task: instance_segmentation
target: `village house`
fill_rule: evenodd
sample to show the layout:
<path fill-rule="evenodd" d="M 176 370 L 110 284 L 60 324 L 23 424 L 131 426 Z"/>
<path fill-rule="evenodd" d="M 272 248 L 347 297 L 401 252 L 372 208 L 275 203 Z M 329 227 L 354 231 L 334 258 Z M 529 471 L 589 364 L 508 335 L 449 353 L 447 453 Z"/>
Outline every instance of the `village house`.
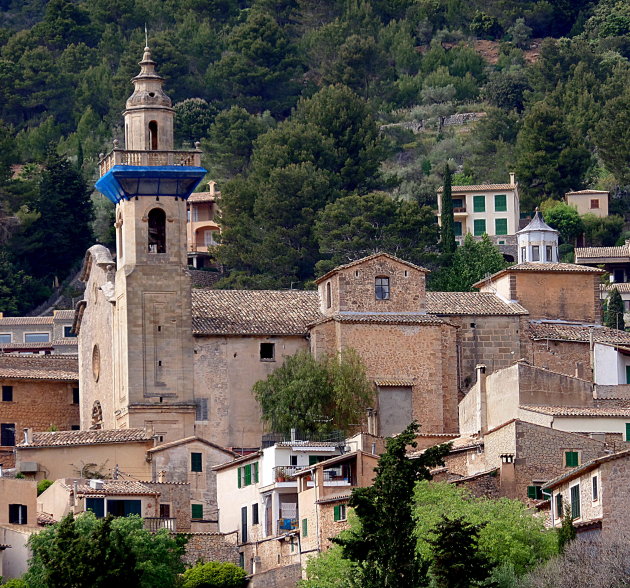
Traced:
<path fill-rule="evenodd" d="M 577 210 L 579 215 L 590 214 L 602 218 L 607 217 L 609 212 L 609 192 L 598 190 L 587 189 L 585 190 L 573 191 L 565 193 L 565 202 Z"/>
<path fill-rule="evenodd" d="M 545 484 L 542 489 L 551 495 L 551 509 L 553 526 L 559 527 L 567 511 L 573 519 L 573 523 L 580 535 L 597 536 L 619 535 L 627 532 L 627 505 L 630 498 L 629 492 L 628 475 L 630 471 L 630 448 L 619 452 L 605 455 L 585 462 Z"/>
<path fill-rule="evenodd" d="M 72 329 L 74 310 L 55 310 L 52 315 L 29 317 L 4 317 L 0 311 L 0 350 L 4 353 L 27 354 L 64 354 L 77 355 L 77 344 L 76 337 Z"/>
<path fill-rule="evenodd" d="M 209 248 L 218 245 L 219 241 L 220 228 L 216 221 L 218 214 L 218 202 L 221 193 L 216 190 L 216 182 L 210 181 L 207 192 L 196 192 L 190 195 L 187 201 L 187 242 L 188 262 L 194 269 L 218 269 L 210 254 Z"/>

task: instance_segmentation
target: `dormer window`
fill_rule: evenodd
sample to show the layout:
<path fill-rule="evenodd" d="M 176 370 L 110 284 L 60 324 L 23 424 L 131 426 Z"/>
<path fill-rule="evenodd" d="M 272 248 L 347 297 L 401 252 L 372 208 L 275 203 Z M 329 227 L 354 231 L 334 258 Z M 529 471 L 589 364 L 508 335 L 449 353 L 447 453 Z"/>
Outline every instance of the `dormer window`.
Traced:
<path fill-rule="evenodd" d="M 375 277 L 375 296 L 376 300 L 388 300 L 390 297 L 390 282 L 388 277 L 381 277 Z"/>
<path fill-rule="evenodd" d="M 165 244 L 166 238 L 166 215 L 163 209 L 159 208 L 155 208 L 150 211 L 148 215 L 148 253 L 166 253 L 166 248 Z"/>

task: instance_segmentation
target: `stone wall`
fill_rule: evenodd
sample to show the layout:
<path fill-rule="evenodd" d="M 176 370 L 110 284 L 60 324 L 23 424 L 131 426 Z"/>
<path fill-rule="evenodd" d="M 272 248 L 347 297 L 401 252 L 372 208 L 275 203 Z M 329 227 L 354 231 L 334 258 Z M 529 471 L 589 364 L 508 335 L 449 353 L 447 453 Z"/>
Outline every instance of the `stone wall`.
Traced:
<path fill-rule="evenodd" d="M 551 341 L 543 340 L 534 341 L 529 339 L 526 329 L 522 336 L 521 356 L 534 366 L 539 366 L 549 370 L 591 381 L 593 378 L 590 366 L 590 351 L 588 342 Z"/>
<path fill-rule="evenodd" d="M 320 549 L 323 551 L 329 549 L 332 545 L 331 538 L 337 536 L 340 532 L 349 528 L 348 520 L 334 521 L 334 507 L 344 504 L 347 505 L 347 500 L 339 500 L 341 501 L 319 504 L 319 527 Z M 351 509 L 350 510 L 347 506 L 347 515 Z"/>
<path fill-rule="evenodd" d="M 190 485 L 189 483 L 175 482 L 171 483 L 165 482 L 146 482 L 145 480 L 144 484 L 155 491 L 160 493 L 158 500 L 159 505 L 166 504 L 170 505 L 170 517 L 176 519 L 176 531 L 182 533 L 191 531 Z"/>
<path fill-rule="evenodd" d="M 628 529 L 627 520 L 630 503 L 630 457 L 621 458 L 606 462 L 600 465 L 601 478 L 600 485 L 603 518 L 602 525 L 602 532 L 609 534 L 620 534 L 627 533 Z"/>
<path fill-rule="evenodd" d="M 185 549 L 185 554 L 182 559 L 186 565 L 191 566 L 200 561 L 204 562 L 213 561 L 229 562 L 239 565 L 239 553 L 236 543 L 236 533 L 231 534 L 213 533 L 193 533 L 191 534 L 185 534 L 188 540 Z"/>
<path fill-rule="evenodd" d="M 295 588 L 302 575 L 300 562 L 283 567 L 269 570 L 251 576 L 248 586 L 248 588 Z"/>
<path fill-rule="evenodd" d="M 456 486 L 462 486 L 471 492 L 474 496 L 495 499 L 501 497 L 500 477 L 497 470 L 472 477 L 465 478 L 458 480 L 450 480 Z"/>

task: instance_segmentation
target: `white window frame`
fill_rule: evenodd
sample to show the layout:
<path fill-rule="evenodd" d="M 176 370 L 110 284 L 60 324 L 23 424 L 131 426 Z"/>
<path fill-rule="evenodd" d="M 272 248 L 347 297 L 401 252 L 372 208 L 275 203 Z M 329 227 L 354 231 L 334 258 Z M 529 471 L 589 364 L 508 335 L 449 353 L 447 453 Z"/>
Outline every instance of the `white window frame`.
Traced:
<path fill-rule="evenodd" d="M 11 344 L 13 341 L 12 333 L 10 332 L 6 333 L 0 333 L 0 338 L 8 336 L 9 337 L 9 341 L 0 341 L 0 345 L 3 344 Z"/>
<path fill-rule="evenodd" d="M 37 343 L 50 343 L 51 341 L 51 336 L 50 332 L 46 331 L 37 331 L 33 332 L 25 332 L 23 335 L 23 342 L 26 343 L 32 342 Z M 29 335 L 46 335 L 47 339 L 46 341 L 27 341 L 27 336 Z"/>
<path fill-rule="evenodd" d="M 591 493 L 592 503 L 599 503 L 599 502 L 601 498 L 601 489 L 599 475 L 597 472 L 596 474 L 592 475 L 591 478 Z M 593 480 L 596 480 L 597 495 L 595 498 L 593 495 Z"/>

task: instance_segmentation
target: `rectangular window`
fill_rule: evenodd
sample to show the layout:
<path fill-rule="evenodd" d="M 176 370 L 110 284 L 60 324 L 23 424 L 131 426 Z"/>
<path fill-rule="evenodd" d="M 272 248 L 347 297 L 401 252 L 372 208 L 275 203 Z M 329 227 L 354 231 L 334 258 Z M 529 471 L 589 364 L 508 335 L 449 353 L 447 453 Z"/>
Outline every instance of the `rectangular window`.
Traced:
<path fill-rule="evenodd" d="M 475 219 L 473 224 L 474 228 L 474 235 L 477 236 L 481 236 L 486 233 L 486 220 L 484 219 Z"/>
<path fill-rule="evenodd" d="M 593 476 L 592 479 L 592 500 L 596 502 L 599 498 L 598 493 L 598 476 Z"/>
<path fill-rule="evenodd" d="M 170 504 L 166 503 L 160 503 L 159 506 L 159 514 L 160 518 L 170 518 Z"/>
<path fill-rule="evenodd" d="M 237 469 L 238 483 L 239 488 L 251 485 L 251 484 L 258 483 L 259 479 L 259 462 L 255 462 L 252 464 L 248 464 Z"/>
<path fill-rule="evenodd" d="M 507 196 L 505 195 L 495 195 L 494 198 L 495 211 L 498 212 L 503 212 L 507 211 Z"/>
<path fill-rule="evenodd" d="M 275 343 L 260 343 L 260 361 L 275 361 Z"/>
<path fill-rule="evenodd" d="M 458 208 L 460 209 L 464 208 L 464 202 L 463 198 L 453 198 L 452 200 L 453 204 L 452 205 L 454 209 Z"/>
<path fill-rule="evenodd" d="M 0 445 L 5 446 L 15 446 L 15 424 L 4 423 L 0 425 Z"/>
<path fill-rule="evenodd" d="M 11 343 L 12 341 L 12 337 L 11 333 L 2 333 L 4 334 L 0 334 L 0 343 Z"/>
<path fill-rule="evenodd" d="M 256 503 L 257 504 L 252 504 L 252 525 L 256 525 L 259 524 L 259 513 L 258 506 L 260 506 Z"/>
<path fill-rule="evenodd" d="M 293 466 L 297 466 L 298 464 L 298 456 L 296 455 L 291 455 L 290 458 L 290 465 Z"/>
<path fill-rule="evenodd" d="M 27 525 L 27 506 L 20 504 L 9 504 L 9 523 L 14 524 Z"/>
<path fill-rule="evenodd" d="M 193 452 L 191 454 L 191 471 L 194 472 L 202 472 L 202 454 Z"/>
<path fill-rule="evenodd" d="M 630 441 L 630 423 L 626 423 L 626 441 Z"/>
<path fill-rule="evenodd" d="M 463 227 L 462 222 L 458 221 L 453 222 L 454 228 L 454 232 L 455 236 L 462 236 Z"/>
<path fill-rule="evenodd" d="M 580 487 L 578 483 L 577 485 L 570 487 L 571 505 L 571 516 L 575 519 L 580 518 L 581 514 L 580 501 Z"/>
<path fill-rule="evenodd" d="M 525 262 L 526 260 L 526 249 L 525 247 L 521 247 L 521 263 Z"/>
<path fill-rule="evenodd" d="M 244 480 L 244 486 L 246 486 L 251 485 L 252 481 L 251 474 L 252 465 L 250 464 L 243 466 Z"/>
<path fill-rule="evenodd" d="M 564 514 L 563 511 L 563 498 L 561 493 L 557 493 L 555 498 L 556 514 L 556 518 L 558 519 L 562 519 Z"/>
<path fill-rule="evenodd" d="M 388 277 L 375 277 L 375 296 L 376 300 L 388 300 L 390 297 L 390 285 Z"/>
<path fill-rule="evenodd" d="M 259 465 L 258 461 L 251 465 L 253 466 L 252 469 L 253 477 L 252 475 L 253 483 L 258 483 L 259 481 L 259 471 L 258 469 Z"/>
<path fill-rule="evenodd" d="M 64 332 L 63 336 L 66 338 L 76 337 L 77 335 L 73 332 L 72 327 L 73 326 L 64 326 Z"/>
<path fill-rule="evenodd" d="M 247 514 L 247 507 L 243 506 L 241 509 L 241 543 L 246 543 L 248 540 Z"/>
<path fill-rule="evenodd" d="M 80 425 L 71 425 L 71 430 L 80 430 Z"/>
<path fill-rule="evenodd" d="M 5 402 L 12 402 L 13 400 L 13 386 L 4 386 L 3 384 L 2 389 L 2 401 Z"/>
<path fill-rule="evenodd" d="M 302 521 L 302 537 L 308 537 L 308 520 L 307 518 L 303 518 Z"/>
<path fill-rule="evenodd" d="M 24 333 L 24 343 L 39 342 L 50 342 L 50 333 Z"/>
<path fill-rule="evenodd" d="M 105 515 L 105 508 L 104 499 L 102 498 L 86 497 L 86 501 L 85 506 L 86 511 L 92 511 L 97 518 L 103 518 Z"/>
<path fill-rule="evenodd" d="M 72 388 L 73 400 L 73 404 L 77 404 L 77 406 L 80 402 L 80 390 L 77 386 Z"/>
<path fill-rule="evenodd" d="M 499 218 L 495 219 L 495 234 L 498 235 L 507 235 L 508 233 L 508 222 L 506 218 Z"/>
<path fill-rule="evenodd" d="M 600 204 L 598 199 L 591 199 L 590 202 L 590 208 L 593 209 L 598 209 L 600 208 Z"/>
<path fill-rule="evenodd" d="M 546 260 L 547 262 L 551 262 L 553 261 L 552 256 L 552 246 L 547 245 L 546 247 L 545 245 L 546 253 Z"/>
<path fill-rule="evenodd" d="M 346 510 L 347 508 L 345 504 L 341 504 L 334 507 L 334 521 L 345 521 L 346 519 Z"/>
<path fill-rule="evenodd" d="M 203 519 L 203 505 L 201 504 L 191 504 L 191 518 L 194 519 Z"/>
<path fill-rule="evenodd" d="M 565 451 L 565 467 L 577 467 L 579 464 L 579 455 L 577 451 Z"/>
<path fill-rule="evenodd" d="M 476 212 L 484 212 L 486 211 L 485 202 L 485 195 L 477 195 L 473 196 L 473 211 Z"/>
<path fill-rule="evenodd" d="M 208 421 L 208 398 L 197 398 L 196 401 L 196 410 L 195 421 Z"/>
<path fill-rule="evenodd" d="M 532 254 L 531 260 L 534 261 L 540 261 L 540 247 L 538 246 L 531 246 Z"/>
<path fill-rule="evenodd" d="M 534 500 L 542 500 L 543 496 L 542 487 L 537 485 L 532 485 L 527 487 L 527 497 Z"/>

